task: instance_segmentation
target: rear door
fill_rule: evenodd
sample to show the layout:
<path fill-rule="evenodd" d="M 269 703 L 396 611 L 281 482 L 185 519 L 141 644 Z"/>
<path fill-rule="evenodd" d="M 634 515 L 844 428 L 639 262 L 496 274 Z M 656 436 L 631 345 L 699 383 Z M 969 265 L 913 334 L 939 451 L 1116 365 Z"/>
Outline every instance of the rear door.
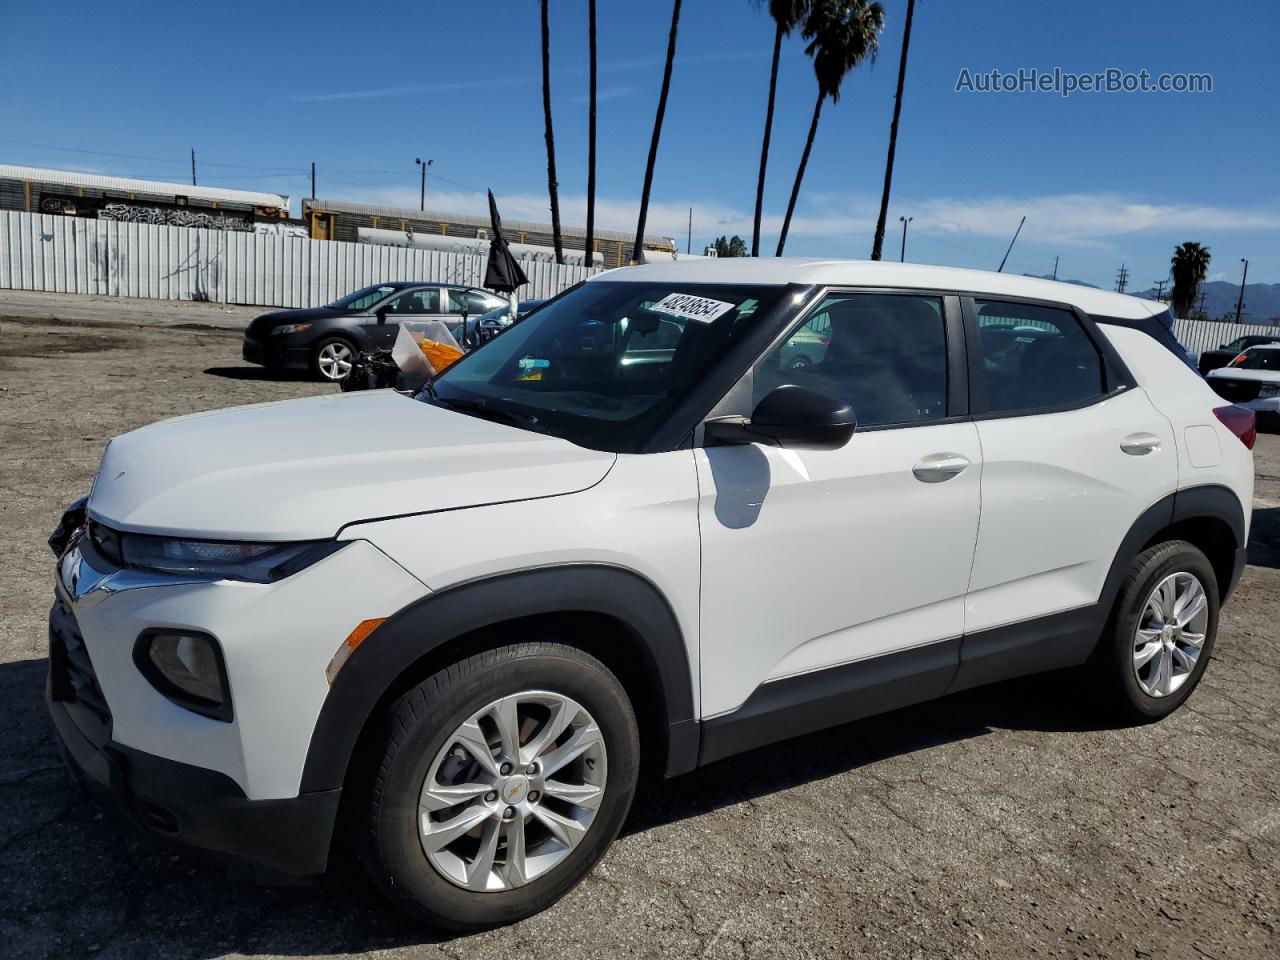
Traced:
<path fill-rule="evenodd" d="M 965 298 L 966 328 L 971 345 L 971 397 L 983 453 L 982 516 L 965 614 L 966 658 L 981 645 L 970 644 L 969 635 L 1070 611 L 1084 610 L 1095 604 L 1123 539 L 1142 512 L 1177 488 L 1177 458 L 1172 428 L 1130 376 L 1088 318 L 1064 306 L 1022 301 Z M 1050 653 L 1070 661 L 1075 652 L 1061 648 Z M 1042 669 L 1065 664 L 1045 661 Z"/>

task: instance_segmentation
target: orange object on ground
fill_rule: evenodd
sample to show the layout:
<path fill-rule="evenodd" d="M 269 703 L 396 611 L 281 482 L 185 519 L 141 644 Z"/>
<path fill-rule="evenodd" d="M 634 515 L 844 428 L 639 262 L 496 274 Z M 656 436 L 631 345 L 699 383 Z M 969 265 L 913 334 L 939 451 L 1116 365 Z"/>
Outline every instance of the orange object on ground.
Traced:
<path fill-rule="evenodd" d="M 455 346 L 424 338 L 420 345 L 422 352 L 436 373 L 440 373 L 463 356 L 462 351 Z"/>

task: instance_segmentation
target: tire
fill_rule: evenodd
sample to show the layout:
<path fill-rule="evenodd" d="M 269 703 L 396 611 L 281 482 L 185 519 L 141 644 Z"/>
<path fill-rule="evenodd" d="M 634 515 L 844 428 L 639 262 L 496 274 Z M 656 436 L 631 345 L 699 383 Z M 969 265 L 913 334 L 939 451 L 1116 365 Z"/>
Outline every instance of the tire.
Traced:
<path fill-rule="evenodd" d="M 328 382 L 339 383 L 348 376 L 358 351 L 356 345 L 348 338 L 340 336 L 327 336 L 318 341 L 313 348 L 310 365 L 312 373 L 315 377 Z M 345 369 L 339 370 L 344 362 Z M 345 356 L 340 352 L 346 350 Z"/>
<path fill-rule="evenodd" d="M 1209 662 L 1216 636 L 1220 603 L 1215 572 L 1203 552 L 1186 541 L 1171 541 L 1151 547 L 1137 557 L 1122 585 L 1116 604 L 1090 665 L 1096 686 L 1106 705 L 1119 719 L 1139 723 L 1153 722 L 1171 714 L 1187 699 L 1198 684 Z M 1203 614 L 1185 617 L 1194 605 L 1189 603 L 1179 611 L 1184 590 L 1190 590 L 1193 577 L 1204 597 Z M 1172 608 L 1180 617 L 1168 617 L 1170 604 L 1155 596 L 1158 586 L 1173 583 Z M 1163 622 L 1187 619 L 1187 628 L 1173 631 L 1169 636 L 1157 629 Z M 1188 665 L 1197 633 L 1202 638 L 1189 670 Z M 1167 665 L 1170 674 L 1154 672 Z M 1150 656 L 1140 667 L 1138 660 Z"/>
<path fill-rule="evenodd" d="M 639 764 L 638 726 L 627 694 L 615 676 L 598 660 L 572 647 L 550 642 L 530 642 L 484 651 L 441 670 L 407 691 L 387 707 L 381 750 L 356 848 L 371 878 L 403 911 L 433 926 L 457 931 L 481 929 L 512 923 L 545 909 L 570 891 L 599 861 L 623 825 L 634 794 Z M 490 706 L 516 703 L 521 751 L 533 749 L 552 716 L 572 717 L 573 723 L 536 756 L 549 766 L 587 742 L 592 745 L 558 771 L 539 779 L 522 760 L 509 777 L 501 776 L 508 751 Z M 423 815 L 418 804 L 439 804 L 440 791 L 460 782 L 453 790 L 472 794 L 455 807 L 456 792 L 446 797 L 447 807 Z M 542 715 L 538 697 L 565 701 L 560 713 Z M 475 828 L 441 844 L 454 824 L 476 823 Z M 478 759 L 480 749 L 491 744 L 492 773 Z M 488 735 L 468 738 L 474 752 L 462 747 L 464 730 Z M 562 796 L 576 789 L 583 805 L 563 801 Z M 513 843 L 531 856 L 529 861 L 512 855 Z M 494 788 L 482 794 L 474 788 L 479 782 Z M 440 832 L 423 836 L 424 825 Z M 602 787 L 599 797 L 586 796 Z"/>

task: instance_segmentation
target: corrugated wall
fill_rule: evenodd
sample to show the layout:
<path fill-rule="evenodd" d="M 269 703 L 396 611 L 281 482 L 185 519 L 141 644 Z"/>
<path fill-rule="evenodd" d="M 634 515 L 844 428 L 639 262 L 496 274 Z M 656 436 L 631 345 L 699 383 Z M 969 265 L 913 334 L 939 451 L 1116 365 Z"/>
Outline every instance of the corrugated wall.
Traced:
<path fill-rule="evenodd" d="M 396 280 L 415 280 L 480 285 L 486 265 L 481 257 L 426 250 L 88 219 L 0 210 L 0 288 L 52 292 L 216 302 L 281 307 L 305 307 L 323 304 L 364 285 Z M 521 298 L 549 297 L 599 270 L 528 261 L 522 263 L 531 283 L 519 291 Z"/>
<path fill-rule="evenodd" d="M 1202 321 L 1187 319 L 1175 319 L 1173 331 L 1176 338 L 1194 357 L 1207 350 L 1215 349 L 1242 336 L 1251 335 L 1280 336 L 1280 328 L 1271 326 Z"/>

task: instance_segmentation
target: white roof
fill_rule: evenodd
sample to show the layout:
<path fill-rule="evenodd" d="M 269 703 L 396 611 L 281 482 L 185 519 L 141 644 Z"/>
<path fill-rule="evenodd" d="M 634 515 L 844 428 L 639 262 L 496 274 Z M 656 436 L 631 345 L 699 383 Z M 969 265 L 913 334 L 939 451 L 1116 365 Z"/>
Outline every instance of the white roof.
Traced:
<path fill-rule="evenodd" d="M 1254 350 L 1280 350 L 1280 343 L 1265 343 L 1263 344 L 1259 344 L 1246 348 L 1244 352 L 1250 352 Z"/>
<path fill-rule="evenodd" d="M 1158 315 L 1169 308 L 1164 304 L 1086 286 L 1017 275 L 951 267 L 854 260 L 779 258 L 711 258 L 694 261 L 682 260 L 620 268 L 593 276 L 590 280 L 672 283 L 727 283 L 779 285 L 790 283 L 926 289 L 1021 297 L 1069 303 L 1092 315 L 1137 319 Z"/>
<path fill-rule="evenodd" d="M 171 195 L 268 207 L 288 208 L 289 198 L 285 195 L 252 191 L 108 176 L 25 166 L 0 164 L 0 178 L 34 181 L 132 193 Z"/>

